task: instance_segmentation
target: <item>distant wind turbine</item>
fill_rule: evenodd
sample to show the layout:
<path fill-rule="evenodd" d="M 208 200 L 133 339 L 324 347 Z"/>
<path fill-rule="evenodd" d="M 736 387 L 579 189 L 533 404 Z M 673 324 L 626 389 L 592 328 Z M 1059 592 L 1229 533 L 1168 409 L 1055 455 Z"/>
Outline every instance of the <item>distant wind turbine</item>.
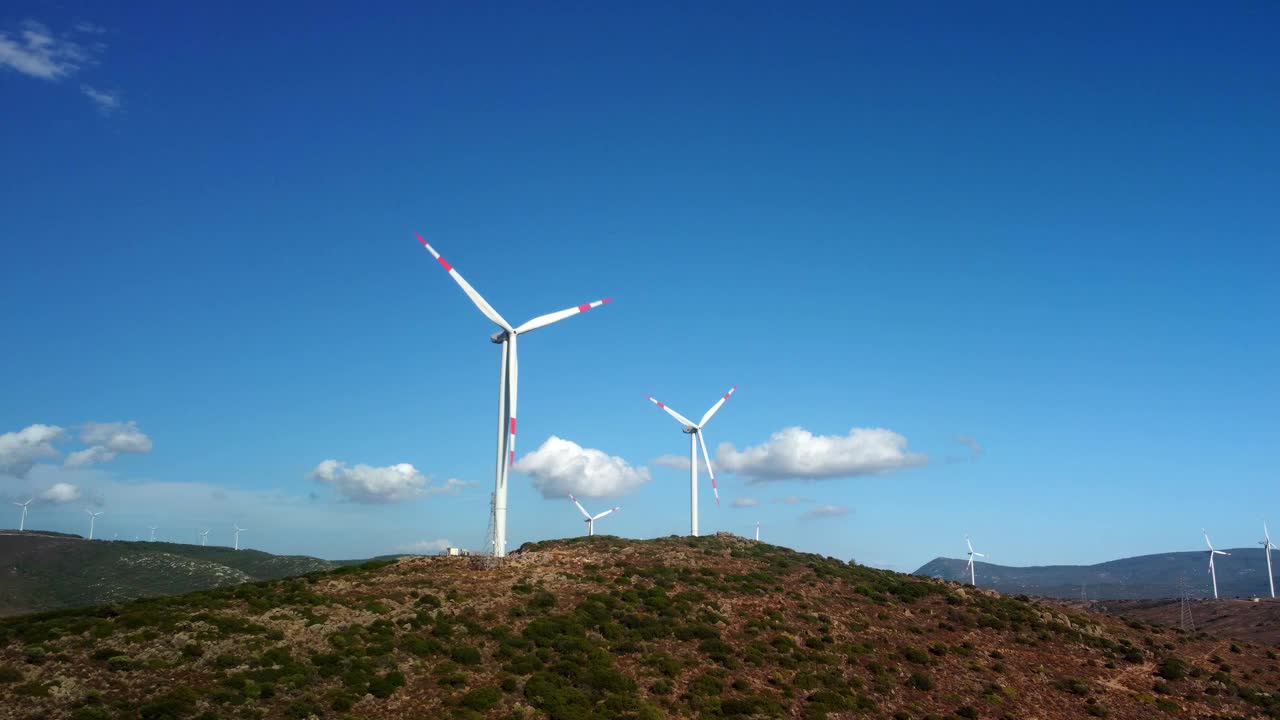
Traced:
<path fill-rule="evenodd" d="M 207 546 L 207 538 L 210 531 L 208 528 L 198 533 L 202 540 L 202 546 Z"/>
<path fill-rule="evenodd" d="M 15 502 L 13 504 L 22 508 L 21 513 L 20 525 L 19 532 L 24 531 L 25 527 L 25 519 L 28 507 L 35 498 L 32 498 L 23 503 Z"/>
<path fill-rule="evenodd" d="M 240 533 L 246 529 L 238 527 L 238 523 L 233 525 L 234 531 L 234 550 L 239 550 L 239 537 Z"/>
<path fill-rule="evenodd" d="M 757 520 L 755 530 L 755 541 L 759 543 L 760 537 L 760 522 Z"/>
<path fill-rule="evenodd" d="M 985 557 L 985 555 L 974 551 L 970 538 L 966 535 L 966 542 L 968 546 L 968 559 L 967 566 L 971 576 L 971 585 L 976 587 L 975 557 Z"/>
<path fill-rule="evenodd" d="M 1209 570 L 1212 580 L 1214 599 L 1218 599 L 1218 590 L 1216 582 L 1216 572 L 1214 560 L 1214 555 L 1230 555 L 1230 553 L 1225 551 L 1221 551 L 1214 549 L 1212 545 L 1206 530 L 1202 529 L 1202 533 L 1209 549 Z"/>
<path fill-rule="evenodd" d="M 491 342 L 502 346 L 500 376 L 496 474 L 493 513 L 493 552 L 496 557 L 505 557 L 508 478 L 510 467 L 514 464 L 518 401 L 518 377 L 517 336 L 587 311 L 611 301 L 607 298 L 536 317 L 517 327 L 511 326 L 421 235 L 417 235 L 420 242 L 448 273 L 479 310 L 491 321 L 500 327 L 500 331 L 490 337 Z"/>
<path fill-rule="evenodd" d="M 94 527 L 97 516 L 103 514 L 103 511 L 93 512 L 87 509 L 84 511 L 90 516 L 91 520 L 90 529 L 89 534 L 87 539 L 92 541 L 94 534 Z"/>
<path fill-rule="evenodd" d="M 594 516 L 590 515 L 571 493 L 569 497 L 577 507 L 585 518 L 585 520 L 588 525 L 588 536 L 594 536 L 594 523 L 595 521 L 621 509 L 621 506 L 614 507 L 608 510 Z"/>
<path fill-rule="evenodd" d="M 1266 558 L 1268 571 L 1268 578 L 1270 589 L 1270 595 L 1274 600 L 1275 596 L 1274 582 L 1272 568 L 1272 564 L 1270 556 L 1270 551 L 1278 548 L 1270 541 L 1269 532 L 1266 524 L 1264 521 L 1264 538 L 1259 544 L 1263 547 Z"/>
<path fill-rule="evenodd" d="M 154 542 L 156 538 L 156 531 L 158 530 L 158 526 L 149 526 L 150 534 L 149 542 L 150 541 Z"/>
<path fill-rule="evenodd" d="M 691 536 L 698 536 L 698 495 L 697 480 L 698 470 L 697 453 L 700 442 L 717 505 L 719 505 L 719 498 L 714 475 L 702 431 L 705 425 L 737 389 L 736 384 L 721 397 L 702 417 L 698 423 L 694 423 L 658 400 L 649 395 L 644 396 L 670 415 L 684 426 L 682 432 L 690 435 L 690 450 Z"/>

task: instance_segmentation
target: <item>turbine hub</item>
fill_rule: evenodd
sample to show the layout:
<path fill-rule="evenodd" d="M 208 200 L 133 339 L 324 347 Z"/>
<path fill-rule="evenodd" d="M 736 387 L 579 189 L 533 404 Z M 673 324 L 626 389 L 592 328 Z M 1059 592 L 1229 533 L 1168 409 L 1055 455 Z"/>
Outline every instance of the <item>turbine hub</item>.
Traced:
<path fill-rule="evenodd" d="M 507 339 L 509 333 L 505 330 L 501 330 L 491 336 L 490 339 L 492 343 L 496 344 L 500 344 L 504 343 Z"/>
<path fill-rule="evenodd" d="M 688 434 L 697 434 L 699 430 L 695 427 L 691 426 L 686 426 L 682 431 L 683 433 Z"/>

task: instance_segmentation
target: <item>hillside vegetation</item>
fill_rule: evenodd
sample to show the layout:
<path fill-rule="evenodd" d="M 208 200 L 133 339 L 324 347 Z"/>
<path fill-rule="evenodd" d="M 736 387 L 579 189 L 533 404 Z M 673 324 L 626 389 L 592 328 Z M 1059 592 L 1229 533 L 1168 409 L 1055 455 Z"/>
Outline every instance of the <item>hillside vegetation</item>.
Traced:
<path fill-rule="evenodd" d="M 0 615 L 101 604 L 157 595 L 167 595 L 235 585 L 248 581 L 280 578 L 339 567 L 333 562 L 302 556 L 279 556 L 259 551 L 158 542 L 131 542 L 87 541 L 77 536 L 36 532 L 9 532 L 0 534 Z"/>
<path fill-rule="evenodd" d="M 1280 662 L 1273 651 L 1113 618 L 854 565 L 728 536 L 631 541 L 598 536 L 527 545 L 501 563 L 482 558 L 412 558 L 171 597 L 0 621 L 0 695 L 18 700 L 0 705 L 8 717 L 86 720 L 160 720 L 170 718 L 551 718 L 562 720 L 605 718 L 1127 718 L 1280 717 L 1280 700 L 1268 693 L 1280 685 Z"/>

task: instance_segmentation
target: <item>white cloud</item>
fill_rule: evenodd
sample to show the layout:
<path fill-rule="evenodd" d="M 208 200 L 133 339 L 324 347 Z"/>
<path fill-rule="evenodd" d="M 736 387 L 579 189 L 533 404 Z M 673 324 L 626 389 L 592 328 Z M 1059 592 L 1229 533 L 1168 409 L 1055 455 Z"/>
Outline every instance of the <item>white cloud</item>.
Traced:
<path fill-rule="evenodd" d="M 753 482 L 787 479 L 812 479 L 848 477 L 887 472 L 904 467 L 926 464 L 927 455 L 907 451 L 908 440 L 903 436 L 888 429 L 854 428 L 846 435 L 820 436 L 800 427 L 788 427 L 773 434 L 766 443 L 740 451 L 727 442 L 717 449 L 717 464 L 722 470 L 743 475 Z"/>
<path fill-rule="evenodd" d="M 57 457 L 58 452 L 52 443 L 63 435 L 64 430 L 57 426 L 38 424 L 33 424 L 19 431 L 0 434 L 0 474 L 23 478 L 38 459 Z"/>
<path fill-rule="evenodd" d="M 97 105 L 98 109 L 105 114 L 109 114 L 119 108 L 121 103 L 119 93 L 108 91 L 100 90 L 86 84 L 81 84 L 81 92 L 84 94 Z"/>
<path fill-rule="evenodd" d="M 399 550 L 406 553 L 422 555 L 426 555 L 437 554 L 454 545 L 449 539 L 445 538 L 430 540 L 421 540 L 417 542 L 400 546 Z"/>
<path fill-rule="evenodd" d="M 759 501 L 750 497 L 738 497 L 730 504 L 735 508 L 742 508 L 755 507 L 760 505 Z"/>
<path fill-rule="evenodd" d="M 679 469 L 687 472 L 690 467 L 689 457 L 680 455 L 663 455 L 653 460 L 653 463 L 657 465 Z M 699 456 L 698 461 L 700 472 L 706 472 L 706 460 Z"/>
<path fill-rule="evenodd" d="M 138 429 L 136 422 L 130 422 L 86 423 L 82 428 L 80 438 L 82 442 L 90 447 L 69 454 L 64 463 L 67 467 L 79 468 L 110 461 L 122 453 L 137 454 L 149 453 L 153 448 L 153 441 L 144 433 Z"/>
<path fill-rule="evenodd" d="M 551 436 L 542 446 L 520 459 L 513 468 L 534 477 L 533 485 L 547 498 L 561 498 L 570 493 L 586 497 L 626 495 L 651 479 L 649 469 L 633 467 L 620 457 L 610 456 L 600 450 L 584 448 L 571 441 Z"/>
<path fill-rule="evenodd" d="M 804 513 L 802 517 L 806 519 L 820 519 L 846 516 L 850 513 L 850 509 L 846 507 L 831 505 L 822 505 Z"/>
<path fill-rule="evenodd" d="M 307 476 L 312 479 L 330 485 L 343 497 L 356 503 L 390 503 L 406 501 L 425 495 L 428 487 L 428 478 L 410 464 L 404 463 L 383 467 L 376 467 L 360 464 L 350 467 L 336 460 L 329 459 L 322 462 Z"/>
<path fill-rule="evenodd" d="M 16 35 L 0 31 L 0 65 L 30 77 L 52 81 L 56 81 L 74 74 L 87 62 L 91 61 L 91 52 L 70 38 L 56 36 L 43 24 L 28 20 L 23 23 Z"/>
<path fill-rule="evenodd" d="M 81 491 L 76 485 L 65 482 L 57 482 L 51 486 L 40 495 L 40 499 L 47 502 L 56 503 L 66 503 L 78 500 L 81 496 Z"/>

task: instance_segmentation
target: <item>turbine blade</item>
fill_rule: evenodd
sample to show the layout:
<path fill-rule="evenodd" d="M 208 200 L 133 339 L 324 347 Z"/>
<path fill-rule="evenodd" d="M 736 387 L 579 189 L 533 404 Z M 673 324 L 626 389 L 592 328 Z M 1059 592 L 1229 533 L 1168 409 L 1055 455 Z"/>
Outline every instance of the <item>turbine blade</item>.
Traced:
<path fill-rule="evenodd" d="M 698 431 L 696 434 L 698 443 L 701 448 L 703 457 L 706 463 L 707 470 L 713 490 L 717 506 L 720 505 L 718 490 L 712 466 L 702 433 Z"/>
<path fill-rule="evenodd" d="M 483 314 L 493 322 L 508 331 L 513 330 L 512 326 L 441 256 L 421 235 L 415 232 L 415 234 L 422 244 L 449 274 Z"/>
<path fill-rule="evenodd" d="M 571 493 L 569 496 L 574 503 L 580 511 L 585 518 L 591 519 L 590 515 L 576 499 Z"/>
<path fill-rule="evenodd" d="M 969 551 L 972 555 L 973 549 L 970 538 L 966 535 L 966 543 Z"/>
<path fill-rule="evenodd" d="M 976 552 L 974 552 L 973 555 L 977 557 L 986 557 L 985 554 Z"/>
<path fill-rule="evenodd" d="M 612 513 L 621 509 L 621 505 L 610 509 L 599 514 L 590 519 L 594 521 L 606 516 Z"/>
<path fill-rule="evenodd" d="M 722 406 L 737 389 L 737 385 L 735 385 L 721 397 L 703 416 L 698 425 L 699 428 L 706 424 L 711 418 Z"/>
<path fill-rule="evenodd" d="M 670 415 L 685 426 L 692 427 L 696 427 L 692 422 L 655 398 L 646 394 L 645 397 Z"/>
<path fill-rule="evenodd" d="M 567 318 L 587 311 L 611 302 L 611 297 L 536 317 L 515 328 L 515 333 L 525 333 L 554 323 Z"/>

